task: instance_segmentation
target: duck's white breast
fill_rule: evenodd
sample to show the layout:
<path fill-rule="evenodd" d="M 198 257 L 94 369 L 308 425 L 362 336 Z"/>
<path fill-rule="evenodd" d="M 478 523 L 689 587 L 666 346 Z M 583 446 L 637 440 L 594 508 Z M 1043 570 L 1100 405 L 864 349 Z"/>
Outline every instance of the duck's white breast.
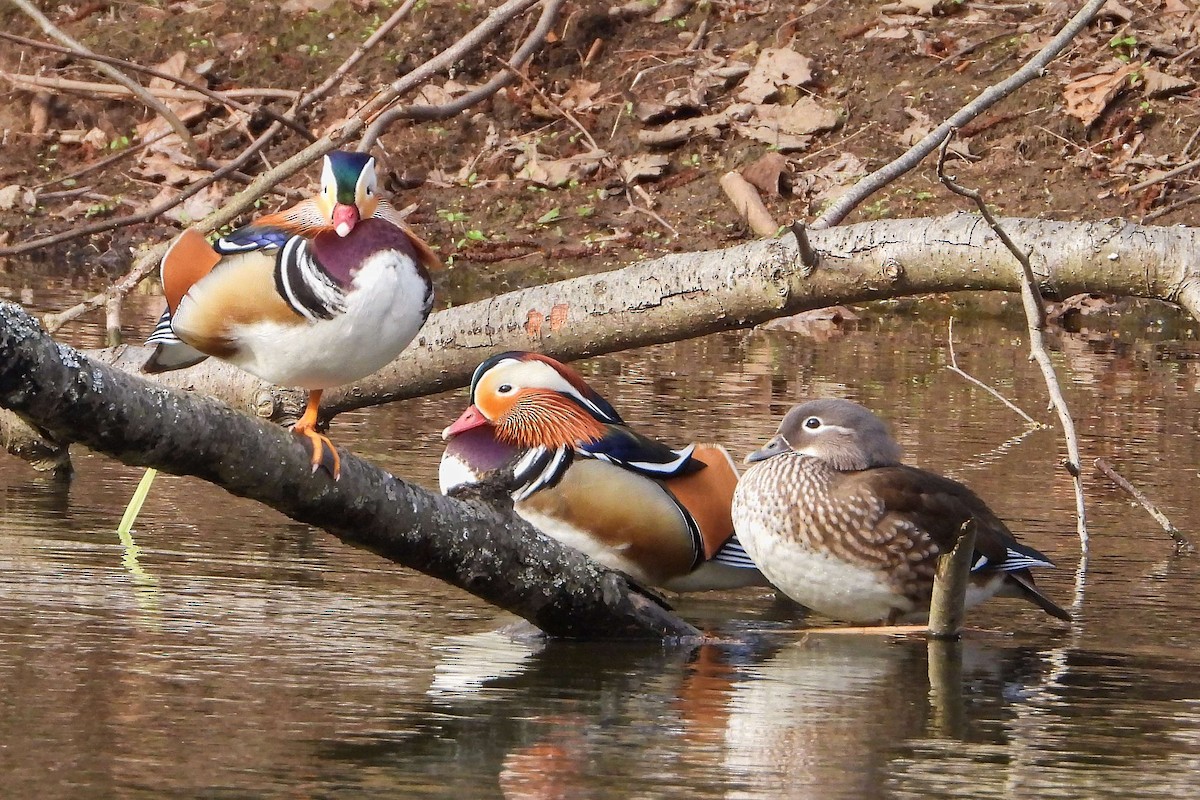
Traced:
<path fill-rule="evenodd" d="M 330 319 L 297 325 L 263 322 L 240 326 L 233 331 L 240 350 L 231 360 L 240 367 L 274 384 L 309 389 L 322 389 L 353 382 L 373 373 L 392 361 L 416 335 L 428 314 L 427 285 L 410 258 L 399 251 L 388 250 L 373 254 L 356 274 L 346 297 L 346 311 Z"/>

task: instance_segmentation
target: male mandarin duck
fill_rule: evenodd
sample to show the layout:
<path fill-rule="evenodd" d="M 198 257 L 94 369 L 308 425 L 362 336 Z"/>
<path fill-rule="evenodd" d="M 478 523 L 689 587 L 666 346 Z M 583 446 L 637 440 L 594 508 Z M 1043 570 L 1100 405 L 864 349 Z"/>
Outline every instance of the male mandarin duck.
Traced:
<path fill-rule="evenodd" d="M 335 479 L 340 476 L 340 459 L 330 440 L 316 430 L 321 391 L 364 378 L 393 360 L 414 337 L 432 309 L 433 293 L 428 270 L 441 265 L 434 251 L 406 228 L 391 206 L 378 198 L 374 158 L 362 153 L 333 152 L 325 156 L 319 194 L 284 211 L 261 218 L 210 244 L 192 228 L 181 233 L 162 258 L 161 273 L 167 307 L 147 343 L 158 345 L 143 370 L 153 373 L 186 367 L 215 355 L 271 383 L 308 389 L 307 409 L 292 429 L 311 445 L 313 471 L 323 464 Z"/>
<path fill-rule="evenodd" d="M 446 495 L 471 485 L 498 483 L 513 498 L 515 511 L 542 532 L 645 585 L 683 592 L 766 584 L 733 536 L 730 506 L 738 472 L 727 452 L 721 446 L 692 444 L 676 451 L 631 429 L 611 405 L 570 368 L 549 357 L 527 352 L 506 352 L 487 359 L 475 370 L 470 387 L 471 405 L 442 434 L 447 443 L 440 467 L 440 487 Z"/>
<path fill-rule="evenodd" d="M 1029 568 L 1053 565 L 1041 552 L 1021 544 L 978 496 L 957 481 L 900 463 L 900 449 L 881 420 L 860 404 L 840 399 L 822 399 L 798 405 L 786 414 L 772 440 L 745 459 L 753 464 L 742 477 L 733 500 L 732 512 L 738 538 L 764 574 L 782 593 L 821 614 L 844 621 L 873 623 L 922 618 L 928 614 L 937 557 L 954 546 L 963 523 L 973 519 L 976 530 L 975 555 L 966 600 L 968 608 L 995 595 L 1019 597 L 1035 604 L 1054 617 L 1069 621 L 1070 615 L 1036 589 Z"/>

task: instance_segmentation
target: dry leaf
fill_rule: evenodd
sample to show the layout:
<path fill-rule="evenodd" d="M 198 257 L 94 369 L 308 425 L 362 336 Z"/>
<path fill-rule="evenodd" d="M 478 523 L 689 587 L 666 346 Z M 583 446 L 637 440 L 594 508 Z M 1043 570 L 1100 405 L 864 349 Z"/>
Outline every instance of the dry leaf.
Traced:
<path fill-rule="evenodd" d="M 108 146 L 108 136 L 104 131 L 97 127 L 93 127 L 82 139 L 80 143 L 96 150 L 106 150 Z"/>
<path fill-rule="evenodd" d="M 1133 12 L 1115 0 L 1107 0 L 1098 13 L 1097 17 L 1111 17 L 1127 23 L 1131 21 L 1134 16 Z"/>
<path fill-rule="evenodd" d="M 1190 89 L 1195 85 L 1193 81 L 1185 78 L 1169 75 L 1153 68 L 1148 67 L 1142 70 L 1141 75 L 1145 82 L 1144 91 L 1147 96 L 1155 98 Z"/>
<path fill-rule="evenodd" d="M 868 39 L 900 40 L 907 37 L 911 31 L 909 27 L 905 26 L 896 26 L 892 27 L 875 27 L 865 33 L 863 38 Z"/>
<path fill-rule="evenodd" d="M 739 100 L 754 103 L 762 103 L 778 94 L 780 88 L 785 86 L 798 87 L 805 85 L 812 80 L 811 64 L 812 60 L 790 49 L 766 48 L 761 53 L 755 65 L 745 79 L 737 96 Z"/>
<path fill-rule="evenodd" d="M 779 152 L 770 152 L 765 154 L 753 163 L 744 167 L 740 171 L 743 177 L 765 195 L 780 197 L 790 195 L 791 191 L 791 178 L 786 157 Z"/>
<path fill-rule="evenodd" d="M 190 225 L 204 218 L 220 207 L 226 196 L 224 191 L 216 184 L 212 184 L 188 198 L 182 203 L 164 212 L 163 216 L 182 225 Z M 146 209 L 167 201 L 179 194 L 177 190 L 171 187 L 164 187 L 146 206 Z"/>
<path fill-rule="evenodd" d="M 1124 64 L 1111 72 L 1088 74 L 1069 83 L 1063 90 L 1067 113 L 1081 120 L 1085 126 L 1090 126 L 1102 114 L 1109 104 L 1125 86 L 1128 77 L 1142 67 L 1139 63 Z"/>
<path fill-rule="evenodd" d="M 414 105 L 420 105 L 437 107 L 449 103 L 453 98 L 452 94 L 442 85 L 430 84 L 426 84 L 417 91 L 415 98 Z"/>
<path fill-rule="evenodd" d="M 144 158 L 134 170 L 145 179 L 169 186 L 181 186 L 208 177 L 208 172 L 192 169 L 163 153 L 154 153 Z M 190 160 L 184 160 L 183 164 L 191 164 Z"/>
<path fill-rule="evenodd" d="M 302 14 L 310 12 L 324 12 L 330 8 L 333 4 L 335 0 L 288 0 L 280 6 L 282 11 L 293 14 Z"/>
<path fill-rule="evenodd" d="M 714 137 L 720 135 L 721 130 L 731 124 L 732 120 L 743 114 L 754 107 L 747 104 L 732 106 L 719 113 L 674 121 L 659 129 L 654 130 L 650 129 L 639 131 L 637 136 L 640 143 L 650 146 L 674 146 L 682 143 L 695 136 L 705 136 Z"/>
<path fill-rule="evenodd" d="M 810 206 L 819 207 L 841 195 L 847 186 L 851 185 L 866 175 L 868 171 L 864 162 L 852 153 L 843 153 L 838 158 L 814 171 L 802 171 L 794 177 L 793 194 L 808 197 Z"/>
<path fill-rule="evenodd" d="M 651 18 L 651 21 L 660 23 L 672 20 L 688 12 L 692 4 L 693 0 L 665 0 Z"/>
<path fill-rule="evenodd" d="M 156 70 L 194 83 L 204 85 L 205 81 L 199 74 L 187 68 L 187 53 L 178 51 L 166 60 L 153 66 Z M 206 104 L 201 101 L 174 100 L 176 101 L 164 101 L 167 106 L 179 119 L 185 123 L 202 115 L 206 109 Z M 143 142 L 171 130 L 170 125 L 160 117 L 156 116 L 136 126 L 137 135 Z M 155 149 L 168 149 L 182 145 L 177 136 L 171 136 L 157 142 Z M 155 77 L 149 83 L 150 88 L 181 88 L 174 82 L 163 78 Z"/>
<path fill-rule="evenodd" d="M 905 13 L 911 13 L 926 16 L 932 16 L 941 2 L 941 0 L 901 0 L 897 2 L 885 4 L 880 7 L 880 13 L 887 13 L 898 12 Z"/>
<path fill-rule="evenodd" d="M 608 154 L 602 150 L 596 150 L 563 159 L 548 159 L 540 157 L 531 147 L 525 154 L 523 167 L 518 163 L 519 170 L 516 177 L 545 187 L 554 188 L 564 185 L 574 178 L 586 177 L 594 173 Z"/>
<path fill-rule="evenodd" d="M 28 211 L 35 209 L 37 201 L 36 193 L 29 189 L 14 184 L 0 188 L 0 210 L 9 211 L 16 209 Z"/>
<path fill-rule="evenodd" d="M 660 177 L 663 173 L 670 160 L 669 156 L 662 154 L 643 154 L 624 160 L 618 165 L 621 176 L 625 184 L 633 184 L 643 179 Z"/>
<path fill-rule="evenodd" d="M 809 134 L 833 128 L 837 125 L 839 117 L 838 112 L 821 107 L 812 97 L 804 97 L 789 106 L 762 105 L 755 108 L 753 116 L 746 124 L 737 126 L 737 131 L 744 136 L 773 145 L 784 151 L 805 149 L 811 141 Z"/>
<path fill-rule="evenodd" d="M 567 110 L 584 111 L 597 107 L 596 96 L 601 87 L 601 83 L 581 79 L 574 82 L 570 87 L 558 100 L 561 107 Z"/>

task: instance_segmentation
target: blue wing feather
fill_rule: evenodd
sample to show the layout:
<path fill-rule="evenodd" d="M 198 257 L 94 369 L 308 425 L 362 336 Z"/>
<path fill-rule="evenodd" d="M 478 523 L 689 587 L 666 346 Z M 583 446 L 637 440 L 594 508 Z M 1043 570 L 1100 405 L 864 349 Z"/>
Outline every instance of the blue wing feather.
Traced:
<path fill-rule="evenodd" d="M 213 245 L 215 250 L 222 255 L 265 249 L 280 249 L 294 234 L 280 228 L 269 226 L 264 226 L 251 224 L 238 229 L 227 235 L 218 239 Z"/>

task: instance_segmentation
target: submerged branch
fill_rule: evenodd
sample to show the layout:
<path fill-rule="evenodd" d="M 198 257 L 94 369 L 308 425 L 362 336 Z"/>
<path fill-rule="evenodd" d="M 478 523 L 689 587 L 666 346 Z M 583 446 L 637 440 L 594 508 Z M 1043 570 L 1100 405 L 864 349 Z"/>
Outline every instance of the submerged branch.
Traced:
<path fill-rule="evenodd" d="M 68 346 L 57 344 L 20 306 L 0 302 L 0 405 L 56 436 L 79 442 L 125 463 L 201 478 L 234 494 L 259 501 L 300 522 L 320 527 L 342 540 L 452 584 L 520 616 L 552 636 L 586 638 L 699 636 L 697 631 L 623 576 L 540 534 L 514 515 L 482 502 L 466 503 L 429 493 L 344 452 L 339 482 L 311 471 L 308 452 L 285 430 L 265 424 L 197 394 L 172 391 L 92 361 Z"/>
<path fill-rule="evenodd" d="M 1093 465 L 1111 481 L 1128 494 L 1146 510 L 1172 539 L 1177 553 L 1194 553 L 1196 548 L 1186 536 L 1174 526 L 1170 520 L 1149 498 L 1115 470 L 1108 462 L 1101 458 L 1096 458 Z"/>

